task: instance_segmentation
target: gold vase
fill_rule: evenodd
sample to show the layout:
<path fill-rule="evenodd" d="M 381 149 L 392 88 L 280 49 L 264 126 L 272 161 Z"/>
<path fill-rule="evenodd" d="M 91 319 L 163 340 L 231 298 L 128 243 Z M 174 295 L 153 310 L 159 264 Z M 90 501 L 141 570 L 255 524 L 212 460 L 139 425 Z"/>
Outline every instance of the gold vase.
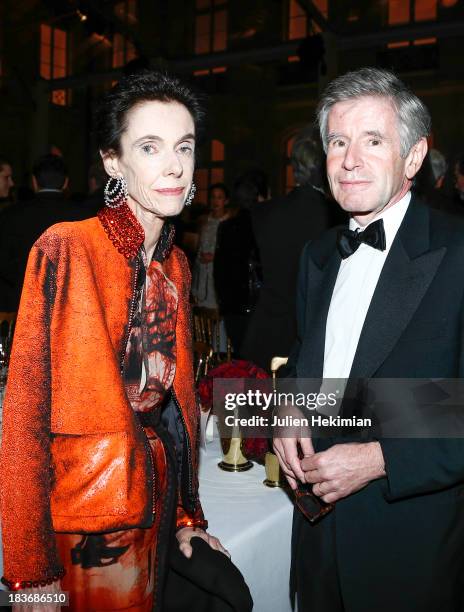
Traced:
<path fill-rule="evenodd" d="M 221 443 L 223 451 L 223 460 L 218 463 L 218 467 L 223 470 L 231 472 L 237 472 L 246 471 L 252 468 L 253 464 L 251 461 L 247 460 L 242 451 L 242 440 L 241 435 L 237 437 L 227 438 L 221 438 Z"/>
<path fill-rule="evenodd" d="M 271 452 L 267 452 L 265 456 L 265 468 L 266 478 L 263 482 L 266 486 L 271 487 L 285 487 L 286 483 L 285 478 L 280 468 L 277 456 Z"/>

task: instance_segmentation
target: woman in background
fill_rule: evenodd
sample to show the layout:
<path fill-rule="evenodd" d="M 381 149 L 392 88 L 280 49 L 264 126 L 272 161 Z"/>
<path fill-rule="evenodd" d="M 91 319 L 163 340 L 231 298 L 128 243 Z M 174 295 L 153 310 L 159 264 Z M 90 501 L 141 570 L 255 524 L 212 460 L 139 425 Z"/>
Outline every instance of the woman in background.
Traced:
<path fill-rule="evenodd" d="M 214 309 L 217 308 L 217 302 L 213 272 L 217 233 L 220 223 L 228 218 L 228 214 L 226 210 L 229 200 L 227 187 L 222 183 L 215 183 L 209 189 L 209 199 L 210 211 L 205 223 L 201 226 L 200 233 L 198 251 L 194 266 L 192 284 L 192 293 L 197 306 Z"/>

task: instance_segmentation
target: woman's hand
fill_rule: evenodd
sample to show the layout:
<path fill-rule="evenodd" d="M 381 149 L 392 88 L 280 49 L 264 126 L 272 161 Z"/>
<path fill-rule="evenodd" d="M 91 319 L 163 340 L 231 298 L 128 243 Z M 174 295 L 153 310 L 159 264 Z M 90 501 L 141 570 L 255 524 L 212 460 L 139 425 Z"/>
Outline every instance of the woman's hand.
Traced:
<path fill-rule="evenodd" d="M 28 603 L 19 603 L 12 606 L 13 612 L 53 612 L 60 611 L 61 607 L 59 603 L 38 603 L 34 604 Z M 39 594 L 37 595 L 56 594 L 62 592 L 60 580 L 49 585 L 23 589 L 14 592 L 21 594 L 30 595 Z"/>
<path fill-rule="evenodd" d="M 191 537 L 199 537 L 206 541 L 212 548 L 221 552 L 230 558 L 230 554 L 222 545 L 218 538 L 212 536 L 203 530 L 196 528 L 186 527 L 179 530 L 176 534 L 179 544 L 179 548 L 184 555 L 188 558 L 190 558 L 193 551 L 190 543 Z"/>

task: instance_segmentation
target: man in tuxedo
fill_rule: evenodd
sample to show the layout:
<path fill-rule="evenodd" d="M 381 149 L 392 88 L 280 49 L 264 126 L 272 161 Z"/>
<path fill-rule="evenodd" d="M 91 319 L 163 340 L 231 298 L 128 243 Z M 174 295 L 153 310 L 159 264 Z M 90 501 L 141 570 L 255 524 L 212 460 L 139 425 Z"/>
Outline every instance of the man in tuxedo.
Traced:
<path fill-rule="evenodd" d="M 263 282 L 255 309 L 251 316 L 242 351 L 243 357 L 268 370 L 273 356 L 288 356 L 296 336 L 296 300 L 295 291 L 300 255 L 306 242 L 319 236 L 326 230 L 344 220 L 336 203 L 328 201 L 323 190 L 323 183 L 320 144 L 315 142 L 312 129 L 306 128 L 297 135 L 292 149 L 291 160 L 296 186 L 290 193 L 256 205 L 251 209 L 252 222 L 262 268 Z"/>
<path fill-rule="evenodd" d="M 293 375 L 298 377 L 348 379 L 459 378 L 464 372 L 463 330 L 464 308 L 464 223 L 420 203 L 410 192 L 411 183 L 426 154 L 431 118 L 423 103 L 391 72 L 367 67 L 335 78 L 323 94 L 317 114 L 326 155 L 327 172 L 332 195 L 350 216 L 349 229 L 332 230 L 306 246 L 301 259 L 297 301 L 298 339 L 288 363 Z M 347 434 L 331 439 L 276 437 L 273 445 L 292 489 L 299 483 L 310 483 L 314 494 L 325 502 L 335 503 L 334 509 L 314 525 L 295 509 L 292 542 L 292 579 L 300 611 L 335 612 L 451 612 L 464 611 L 464 439 L 378 439 Z"/>
<path fill-rule="evenodd" d="M 32 175 L 32 183 L 35 195 L 33 200 L 14 205 L 3 211 L 0 216 L 0 310 L 7 311 L 17 311 L 29 252 L 34 243 L 46 229 L 56 223 L 67 221 L 81 220 L 93 215 L 92 213 L 75 205 L 65 197 L 68 181 L 67 169 L 62 158 L 56 155 L 48 154 L 39 158 L 34 165 Z"/>

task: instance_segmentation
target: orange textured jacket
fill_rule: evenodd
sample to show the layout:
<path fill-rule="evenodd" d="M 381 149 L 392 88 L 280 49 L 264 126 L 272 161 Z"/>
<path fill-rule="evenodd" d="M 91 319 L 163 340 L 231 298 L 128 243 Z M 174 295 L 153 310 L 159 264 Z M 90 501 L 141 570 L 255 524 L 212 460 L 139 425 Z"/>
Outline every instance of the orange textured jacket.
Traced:
<path fill-rule="evenodd" d="M 55 225 L 42 236 L 31 249 L 17 321 L 3 411 L 3 435 L 0 459 L 2 484 L 1 500 L 5 579 L 28 587 L 30 582 L 49 582 L 59 575 L 61 566 L 55 546 L 54 532 L 97 532 L 149 526 L 152 521 L 152 500 L 153 482 L 151 458 L 146 448 L 146 437 L 127 399 L 120 370 L 128 332 L 128 322 L 135 281 L 135 261 L 120 254 L 107 235 L 97 217 L 85 221 Z M 189 302 L 190 274 L 185 255 L 174 246 L 163 266 L 166 275 L 175 283 L 179 298 L 176 328 L 177 361 L 173 392 L 184 428 L 187 456 L 183 491 L 178 513 L 178 526 L 193 524 L 205 525 L 198 497 L 197 466 L 198 411 L 194 393 Z"/>

